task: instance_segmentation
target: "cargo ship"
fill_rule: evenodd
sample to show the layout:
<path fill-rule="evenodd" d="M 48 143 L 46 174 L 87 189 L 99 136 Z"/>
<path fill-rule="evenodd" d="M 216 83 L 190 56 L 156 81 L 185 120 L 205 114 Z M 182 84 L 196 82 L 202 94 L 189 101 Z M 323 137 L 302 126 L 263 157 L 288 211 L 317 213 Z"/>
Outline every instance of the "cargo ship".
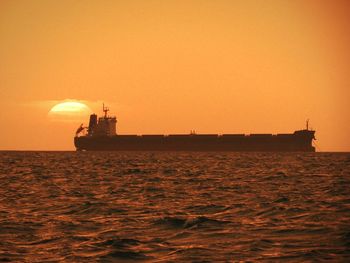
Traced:
<path fill-rule="evenodd" d="M 315 148 L 312 144 L 316 132 L 308 127 L 308 120 L 306 124 L 306 129 L 298 130 L 293 133 L 285 134 L 251 134 L 247 135 L 243 134 L 196 134 L 193 130 L 188 134 L 175 134 L 163 135 L 159 134 L 137 135 L 120 135 L 116 133 L 116 128 L 117 120 L 115 116 L 108 116 L 109 109 L 103 105 L 104 116 L 98 118 L 97 114 L 91 114 L 88 127 L 80 126 L 77 130 L 74 139 L 74 144 L 77 151 L 235 151 L 278 152 L 314 152 Z"/>

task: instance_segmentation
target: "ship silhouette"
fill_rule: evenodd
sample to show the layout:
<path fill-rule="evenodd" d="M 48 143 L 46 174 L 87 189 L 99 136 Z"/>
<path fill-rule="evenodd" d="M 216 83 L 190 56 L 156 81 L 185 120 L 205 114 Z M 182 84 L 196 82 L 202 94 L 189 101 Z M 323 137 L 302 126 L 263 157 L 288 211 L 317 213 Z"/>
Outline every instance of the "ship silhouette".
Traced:
<path fill-rule="evenodd" d="M 193 130 L 188 134 L 177 134 L 163 135 L 159 134 L 149 135 L 120 135 L 116 133 L 116 126 L 117 120 L 115 116 L 108 116 L 109 109 L 103 105 L 104 116 L 99 117 L 95 114 L 91 114 L 88 127 L 80 126 L 77 130 L 74 139 L 74 145 L 78 151 L 86 150 L 87 151 L 240 151 L 275 152 L 291 152 L 295 151 L 306 152 L 315 152 L 315 147 L 311 144 L 315 138 L 315 131 L 309 129 L 307 120 L 306 124 L 306 129 L 298 130 L 293 133 L 287 134 L 252 134 L 248 135 L 242 134 L 196 134 Z"/>

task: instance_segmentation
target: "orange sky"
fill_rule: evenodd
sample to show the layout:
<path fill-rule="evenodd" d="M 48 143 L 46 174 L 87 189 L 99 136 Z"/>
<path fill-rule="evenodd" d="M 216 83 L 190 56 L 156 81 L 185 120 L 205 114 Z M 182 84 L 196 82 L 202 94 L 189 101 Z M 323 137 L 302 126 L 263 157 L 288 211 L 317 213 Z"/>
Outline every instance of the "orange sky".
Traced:
<path fill-rule="evenodd" d="M 2 1 L 0 5 L 0 150 L 73 150 L 73 135 L 81 120 L 50 119 L 48 112 L 55 103 L 69 99 L 85 102 L 91 109 L 100 114 L 103 100 L 118 117 L 118 132 L 123 134 L 162 133 L 189 133 L 191 129 L 201 133 L 285 133 L 304 128 L 305 120 L 309 117 L 311 126 L 316 130 L 316 150 L 321 151 L 350 151 L 349 85 L 350 81 L 350 4 L 346 1 L 301 0 L 297 1 L 202 0 L 166 1 L 139 0 L 117 1 Z"/>

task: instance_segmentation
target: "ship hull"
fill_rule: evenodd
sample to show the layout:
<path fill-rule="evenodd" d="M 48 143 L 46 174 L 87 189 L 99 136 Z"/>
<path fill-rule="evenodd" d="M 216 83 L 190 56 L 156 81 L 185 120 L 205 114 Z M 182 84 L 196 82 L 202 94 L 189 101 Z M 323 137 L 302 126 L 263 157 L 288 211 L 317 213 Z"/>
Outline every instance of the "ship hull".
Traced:
<path fill-rule="evenodd" d="M 159 135 L 140 135 L 142 136 L 130 135 L 100 136 L 82 136 L 74 138 L 74 143 L 77 150 L 98 151 L 247 151 L 270 152 L 314 152 L 315 148 L 311 145 L 314 138 L 314 131 L 303 130 L 297 131 L 292 134 L 279 134 L 275 135 L 269 134 L 259 134 L 245 135 L 239 134 L 215 135 L 171 135 L 167 136 Z"/>

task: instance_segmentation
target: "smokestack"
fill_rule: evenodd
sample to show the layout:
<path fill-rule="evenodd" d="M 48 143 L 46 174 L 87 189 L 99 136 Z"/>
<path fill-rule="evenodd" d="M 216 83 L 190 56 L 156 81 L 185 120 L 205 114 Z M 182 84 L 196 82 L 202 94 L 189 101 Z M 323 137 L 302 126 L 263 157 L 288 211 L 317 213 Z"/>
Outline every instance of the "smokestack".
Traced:
<path fill-rule="evenodd" d="M 97 125 L 97 115 L 95 114 L 91 114 L 90 117 L 88 131 L 88 135 L 92 135 L 94 132 L 94 130 Z"/>

